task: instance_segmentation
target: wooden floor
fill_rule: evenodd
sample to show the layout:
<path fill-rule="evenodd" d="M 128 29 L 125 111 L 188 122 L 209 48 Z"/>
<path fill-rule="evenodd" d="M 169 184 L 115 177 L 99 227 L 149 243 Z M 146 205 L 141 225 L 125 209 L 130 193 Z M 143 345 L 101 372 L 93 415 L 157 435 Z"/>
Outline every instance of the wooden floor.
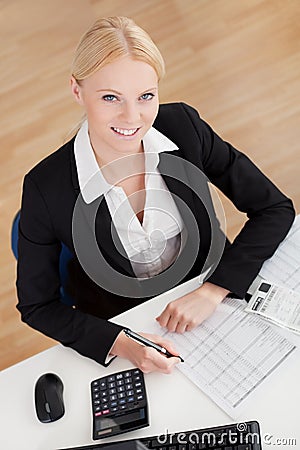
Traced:
<path fill-rule="evenodd" d="M 68 133 L 80 116 L 80 111 L 70 95 L 69 82 L 69 67 L 75 45 L 83 32 L 97 17 L 112 15 L 128 15 L 149 32 L 160 48 L 166 60 L 167 75 L 161 86 L 161 102 L 182 101 L 192 104 L 222 137 L 254 159 L 264 172 L 293 200 L 298 213 L 300 212 L 300 155 L 299 150 L 300 126 L 300 0 L 46 0 L 0 0 L 0 56 L 1 64 L 0 79 L 1 148 L 0 155 L 0 243 L 1 247 L 0 260 L 1 267 L 0 292 L 0 368 L 7 367 L 54 344 L 52 340 L 48 339 L 21 323 L 16 309 L 15 274 L 15 262 L 10 250 L 10 229 L 14 214 L 19 209 L 22 180 L 25 173 L 42 158 L 62 144 Z M 223 199 L 228 225 L 228 234 L 232 238 L 244 222 L 244 215 L 235 211 L 229 201 Z"/>

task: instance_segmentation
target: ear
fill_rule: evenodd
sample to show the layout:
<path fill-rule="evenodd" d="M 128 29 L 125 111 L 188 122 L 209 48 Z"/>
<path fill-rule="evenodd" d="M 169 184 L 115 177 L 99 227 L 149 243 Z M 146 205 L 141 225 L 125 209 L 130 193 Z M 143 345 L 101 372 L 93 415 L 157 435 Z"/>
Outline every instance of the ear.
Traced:
<path fill-rule="evenodd" d="M 72 76 L 70 80 L 71 90 L 74 97 L 78 104 L 83 105 L 82 93 L 82 89 L 81 87 L 73 76 Z"/>

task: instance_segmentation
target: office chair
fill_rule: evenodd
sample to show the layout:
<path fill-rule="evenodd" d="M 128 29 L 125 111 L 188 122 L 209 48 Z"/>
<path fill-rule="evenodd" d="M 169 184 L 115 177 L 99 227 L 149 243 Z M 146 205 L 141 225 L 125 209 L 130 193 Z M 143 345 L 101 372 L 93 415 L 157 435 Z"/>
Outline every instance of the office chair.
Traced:
<path fill-rule="evenodd" d="M 67 281 L 67 265 L 71 258 L 72 258 L 72 254 L 66 245 L 62 243 L 62 247 L 60 255 L 59 265 L 59 269 L 61 284 L 60 291 L 62 302 L 68 305 L 74 305 L 74 301 L 71 296 L 66 293 L 65 288 Z M 11 245 L 12 251 L 16 259 L 18 259 L 18 236 L 19 230 L 20 212 L 19 210 L 13 220 L 11 232 Z"/>

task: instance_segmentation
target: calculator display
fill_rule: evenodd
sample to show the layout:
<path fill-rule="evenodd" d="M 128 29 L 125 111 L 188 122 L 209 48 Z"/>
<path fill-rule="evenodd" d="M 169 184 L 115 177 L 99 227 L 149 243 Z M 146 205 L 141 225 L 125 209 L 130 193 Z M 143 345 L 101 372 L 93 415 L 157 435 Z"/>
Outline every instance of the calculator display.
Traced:
<path fill-rule="evenodd" d="M 144 419 L 145 416 L 143 408 L 139 412 L 129 413 L 113 418 L 103 418 L 100 420 L 96 420 L 96 431 L 97 431 L 121 425 L 130 423 L 136 421 L 140 419 Z"/>
<path fill-rule="evenodd" d="M 93 439 L 98 439 L 122 433 L 144 427 L 149 425 L 147 401 L 144 377 L 143 373 L 138 369 L 133 369 L 120 372 L 92 381 L 91 386 L 91 392 L 93 415 Z"/>

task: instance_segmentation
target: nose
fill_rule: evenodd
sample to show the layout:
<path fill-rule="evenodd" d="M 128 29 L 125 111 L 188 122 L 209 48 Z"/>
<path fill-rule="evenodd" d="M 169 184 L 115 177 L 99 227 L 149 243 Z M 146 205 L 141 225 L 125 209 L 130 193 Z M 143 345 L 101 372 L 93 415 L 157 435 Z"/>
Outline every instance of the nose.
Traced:
<path fill-rule="evenodd" d="M 134 102 L 125 102 L 122 106 L 121 117 L 123 122 L 129 125 L 139 125 L 140 119 L 140 112 L 139 105 Z"/>

